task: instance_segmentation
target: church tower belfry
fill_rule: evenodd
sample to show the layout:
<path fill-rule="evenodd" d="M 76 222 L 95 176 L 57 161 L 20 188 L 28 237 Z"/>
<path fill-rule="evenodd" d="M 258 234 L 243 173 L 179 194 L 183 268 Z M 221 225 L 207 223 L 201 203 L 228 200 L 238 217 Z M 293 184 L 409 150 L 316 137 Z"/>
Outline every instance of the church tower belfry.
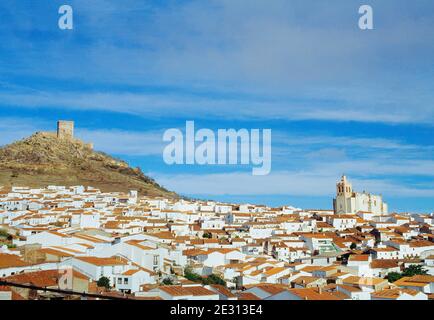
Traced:
<path fill-rule="evenodd" d="M 352 184 L 348 181 L 346 176 L 344 174 L 341 179 L 337 184 L 336 186 L 337 190 L 337 194 L 338 196 L 351 197 L 352 193 Z"/>
<path fill-rule="evenodd" d="M 334 207 L 335 213 L 342 214 L 348 213 L 352 213 L 351 203 L 351 199 L 353 194 L 352 184 L 348 181 L 346 176 L 342 174 L 341 180 L 337 182 L 336 187 L 336 199 L 334 199 Z"/>

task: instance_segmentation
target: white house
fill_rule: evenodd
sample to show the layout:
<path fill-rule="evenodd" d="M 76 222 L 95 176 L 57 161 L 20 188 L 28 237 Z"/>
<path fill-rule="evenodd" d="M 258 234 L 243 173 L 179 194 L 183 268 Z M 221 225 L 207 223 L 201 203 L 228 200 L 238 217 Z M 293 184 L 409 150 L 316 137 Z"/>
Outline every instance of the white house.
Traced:
<path fill-rule="evenodd" d="M 341 292 L 347 295 L 352 300 L 371 300 L 371 293 L 367 291 L 365 291 L 360 288 L 356 286 L 353 286 L 340 284 L 338 285 L 337 286 L 337 291 Z"/>
<path fill-rule="evenodd" d="M 122 292 L 129 293 L 134 293 L 140 291 L 140 286 L 144 284 L 155 284 L 156 282 L 155 278 L 156 274 L 154 272 L 141 268 L 139 269 L 130 269 L 125 271 L 121 274 L 115 274 L 114 279 L 113 286 L 118 290 Z"/>
<path fill-rule="evenodd" d="M 100 214 L 96 212 L 84 212 L 80 213 L 76 213 L 72 214 L 71 221 L 71 226 L 73 227 L 77 227 L 82 229 L 87 228 L 93 228 L 97 229 L 100 228 Z"/>
<path fill-rule="evenodd" d="M 350 255 L 347 263 L 347 267 L 350 269 L 354 270 L 357 275 L 361 277 L 371 277 L 372 275 L 372 270 L 370 266 L 370 265 L 372 261 L 372 257 L 367 254 L 363 254 L 365 255 Z"/>
<path fill-rule="evenodd" d="M 82 273 L 87 276 L 93 280 L 97 281 L 102 277 L 106 277 L 110 280 L 110 284 L 114 286 L 116 276 L 125 272 L 131 268 L 131 264 L 129 264 L 127 260 L 120 257 L 104 257 L 84 256 L 79 257 L 73 257 L 62 262 L 61 265 L 64 266 L 69 266 Z"/>

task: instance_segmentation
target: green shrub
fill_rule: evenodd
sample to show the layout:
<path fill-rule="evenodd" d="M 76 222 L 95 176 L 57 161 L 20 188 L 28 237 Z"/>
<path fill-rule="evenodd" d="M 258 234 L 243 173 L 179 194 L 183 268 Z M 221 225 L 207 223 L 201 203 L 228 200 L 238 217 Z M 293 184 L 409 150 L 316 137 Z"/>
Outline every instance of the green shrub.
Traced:
<path fill-rule="evenodd" d="M 0 229 L 0 237 L 7 238 L 9 235 L 7 231 L 3 229 Z"/>
<path fill-rule="evenodd" d="M 387 277 L 388 281 L 392 283 L 402 278 L 402 277 L 401 273 L 397 272 L 391 272 L 389 273 L 388 273 Z"/>
<path fill-rule="evenodd" d="M 202 277 L 198 274 L 192 271 L 191 268 L 187 267 L 184 271 L 184 277 L 189 280 L 195 282 L 200 282 L 202 281 Z"/>
<path fill-rule="evenodd" d="M 425 275 L 427 274 L 427 270 L 423 269 L 423 266 L 419 265 L 410 265 L 408 268 L 404 269 L 404 271 L 401 276 L 410 277 L 417 275 Z"/>
<path fill-rule="evenodd" d="M 207 277 L 203 277 L 196 273 L 191 270 L 191 268 L 187 267 L 184 271 L 184 277 L 189 280 L 195 282 L 199 282 L 205 285 L 216 284 L 226 286 L 226 281 L 224 280 L 220 277 L 218 275 L 212 274 Z"/>
<path fill-rule="evenodd" d="M 98 287 L 103 287 L 107 289 L 110 289 L 110 279 L 106 277 L 105 278 L 104 276 L 100 278 L 97 282 Z"/>
<path fill-rule="evenodd" d="M 205 278 L 203 278 L 203 284 L 214 284 L 226 286 L 226 281 L 217 275 L 213 274 L 211 274 L 211 275 Z"/>

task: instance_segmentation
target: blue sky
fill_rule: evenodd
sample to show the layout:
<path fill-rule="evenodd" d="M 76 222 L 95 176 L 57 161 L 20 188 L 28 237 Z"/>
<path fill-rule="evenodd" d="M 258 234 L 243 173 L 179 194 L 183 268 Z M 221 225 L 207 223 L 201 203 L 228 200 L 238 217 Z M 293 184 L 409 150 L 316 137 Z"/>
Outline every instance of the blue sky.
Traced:
<path fill-rule="evenodd" d="M 54 130 L 56 119 L 76 120 L 77 135 L 87 141 L 94 141 L 96 149 L 124 158 L 170 189 L 186 195 L 226 201 L 292 205 L 307 208 L 331 208 L 336 182 L 343 172 L 349 176 L 356 190 L 382 193 L 392 210 L 421 212 L 434 211 L 434 3 L 430 0 L 325 1 L 253 0 L 167 1 L 51 0 L 2 0 L 0 6 L 0 143 L 5 144 L 39 130 Z M 171 127 L 183 128 L 186 120 L 194 120 L 197 128 L 269 128 L 273 130 L 272 173 L 264 177 L 251 176 L 251 166 L 168 166 L 162 160 L 162 132 Z M 74 8 L 74 31 L 64 31 L 57 28 L 58 7 L 68 3 Z M 358 27 L 358 9 L 361 4 L 370 4 L 374 10 L 374 31 L 361 31 Z"/>

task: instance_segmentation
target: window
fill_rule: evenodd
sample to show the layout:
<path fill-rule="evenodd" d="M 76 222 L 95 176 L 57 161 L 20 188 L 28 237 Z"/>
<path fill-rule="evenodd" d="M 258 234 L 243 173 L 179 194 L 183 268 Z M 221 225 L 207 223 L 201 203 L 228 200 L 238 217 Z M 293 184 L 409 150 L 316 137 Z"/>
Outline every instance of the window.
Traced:
<path fill-rule="evenodd" d="M 153 263 L 154 265 L 158 265 L 159 263 L 159 256 L 155 255 L 153 258 Z"/>
<path fill-rule="evenodd" d="M 128 283 L 128 278 L 124 278 L 124 284 L 127 285 Z"/>
<path fill-rule="evenodd" d="M 118 284 L 122 284 L 122 278 L 118 278 L 117 281 Z"/>

